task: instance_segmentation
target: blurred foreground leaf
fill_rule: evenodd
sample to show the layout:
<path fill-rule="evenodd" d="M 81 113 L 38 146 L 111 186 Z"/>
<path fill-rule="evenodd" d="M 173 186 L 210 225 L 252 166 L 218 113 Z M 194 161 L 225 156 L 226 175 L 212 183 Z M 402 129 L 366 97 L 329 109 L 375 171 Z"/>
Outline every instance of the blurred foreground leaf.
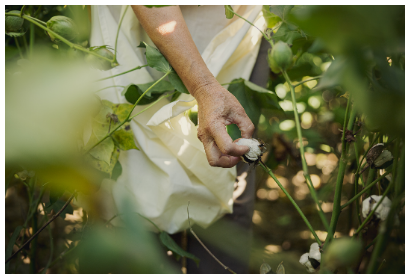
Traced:
<path fill-rule="evenodd" d="M 182 249 L 166 232 L 162 231 L 159 236 L 162 243 L 170 250 L 176 254 L 180 256 L 188 258 L 193 260 L 199 268 L 199 266 L 200 259 L 197 258 L 197 257 L 190 253 Z"/>

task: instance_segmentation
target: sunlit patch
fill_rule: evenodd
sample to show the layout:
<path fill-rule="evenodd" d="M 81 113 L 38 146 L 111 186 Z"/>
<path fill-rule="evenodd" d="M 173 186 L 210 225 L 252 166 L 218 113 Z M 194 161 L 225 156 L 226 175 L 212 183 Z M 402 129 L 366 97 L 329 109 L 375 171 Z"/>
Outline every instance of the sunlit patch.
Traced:
<path fill-rule="evenodd" d="M 83 222 L 83 216 L 84 216 L 83 212 L 83 208 L 79 208 L 75 210 L 74 209 L 73 214 L 66 214 L 65 219 L 67 221 L 69 221 L 73 223 L 82 222 Z"/>
<path fill-rule="evenodd" d="M 325 62 L 324 64 L 323 62 L 320 66 L 321 69 L 324 73 L 326 71 L 331 64 L 333 62 Z"/>
<path fill-rule="evenodd" d="M 189 118 L 185 117 L 181 117 L 178 122 L 181 128 L 181 130 L 183 134 L 184 135 L 188 135 L 190 130 L 190 124 L 187 119 Z"/>
<path fill-rule="evenodd" d="M 311 113 L 309 112 L 304 112 L 301 116 L 301 124 L 302 128 L 307 129 L 309 129 L 312 125 L 313 117 Z"/>
<path fill-rule="evenodd" d="M 22 255 L 22 260 L 24 264 L 30 264 L 30 257 L 27 256 L 25 259 Z"/>
<path fill-rule="evenodd" d="M 279 128 L 284 131 L 286 131 L 290 130 L 295 127 L 295 123 L 294 120 L 285 120 L 283 121 L 279 124 Z"/>
<path fill-rule="evenodd" d="M 296 103 L 296 105 L 298 113 L 303 113 L 305 111 L 306 105 L 302 102 L 298 102 L 300 103 Z"/>
<path fill-rule="evenodd" d="M 316 163 L 316 154 L 311 153 L 307 152 L 305 154 L 305 159 L 308 166 L 314 166 Z"/>
<path fill-rule="evenodd" d="M 320 149 L 326 152 L 331 152 L 331 147 L 325 144 L 321 144 L 320 147 Z"/>
<path fill-rule="evenodd" d="M 266 199 L 267 197 L 267 190 L 262 188 L 260 189 L 258 189 L 256 194 L 259 199 Z"/>
<path fill-rule="evenodd" d="M 241 175 L 237 176 L 237 181 L 234 186 L 235 190 L 233 192 L 233 199 L 237 199 L 240 195 L 241 196 L 245 189 L 247 184 L 246 178 L 248 174 L 248 172 L 243 172 Z"/>
<path fill-rule="evenodd" d="M 287 91 L 285 86 L 282 84 L 278 84 L 275 88 L 276 93 L 279 98 L 283 99 L 286 95 L 288 91 Z"/>
<path fill-rule="evenodd" d="M 319 176 L 315 174 L 311 174 L 310 177 L 313 184 L 314 188 L 319 188 L 321 185 L 321 180 Z"/>
<path fill-rule="evenodd" d="M 316 56 L 315 56 L 312 61 L 313 61 L 313 62 L 316 66 L 320 66 L 322 63 L 322 59 L 320 57 Z"/>
<path fill-rule="evenodd" d="M 181 156 L 187 149 L 189 145 L 190 145 L 188 141 L 184 139 L 184 143 L 183 144 L 180 148 L 177 154 L 177 156 Z"/>
<path fill-rule="evenodd" d="M 269 177 L 267 178 L 266 184 L 269 188 L 274 189 L 279 189 L 279 187 L 277 183 L 275 182 L 273 178 Z M 288 184 L 288 179 L 284 177 L 281 177 L 277 176 L 278 181 L 279 181 L 284 188 L 287 188 Z"/>
<path fill-rule="evenodd" d="M 310 80 L 312 81 L 305 82 L 303 85 L 311 89 L 315 87 L 317 84 L 318 83 L 317 80 Z M 305 75 L 302 79 L 303 81 L 311 78 L 312 77 L 306 76 Z"/>
<path fill-rule="evenodd" d="M 303 138 L 303 142 L 302 140 L 303 146 L 307 146 L 308 144 L 308 142 L 306 138 Z M 295 138 L 294 142 L 296 142 L 296 148 L 299 149 L 300 148 L 300 144 L 297 138 L 296 140 Z"/>
<path fill-rule="evenodd" d="M 310 98 L 309 96 L 308 103 L 312 108 L 317 109 L 320 107 L 321 103 L 320 99 L 319 98 L 315 96 L 311 96 Z"/>
<path fill-rule="evenodd" d="M 171 161 L 164 161 L 165 166 L 166 165 L 170 165 L 171 163 Z"/>
<path fill-rule="evenodd" d="M 278 199 L 279 198 L 279 194 L 278 190 L 269 190 L 267 196 L 267 200 L 272 201 L 274 201 Z"/>
<path fill-rule="evenodd" d="M 252 221 L 253 223 L 257 225 L 261 224 L 262 220 L 262 219 L 259 212 L 256 209 L 253 214 Z"/>
<path fill-rule="evenodd" d="M 282 247 L 279 245 L 268 245 L 266 246 L 265 247 L 265 253 L 270 254 L 272 254 L 277 253 L 282 251 Z"/>
<path fill-rule="evenodd" d="M 193 112 L 198 112 L 198 105 L 197 104 L 193 106 L 190 110 Z"/>
<path fill-rule="evenodd" d="M 331 212 L 333 211 L 333 203 L 326 202 L 322 202 L 324 203 L 321 203 L 321 207 L 324 213 Z"/>
<path fill-rule="evenodd" d="M 284 101 L 280 101 L 279 104 L 284 111 L 293 111 L 293 106 L 291 101 L 287 100 L 282 100 Z"/>
<path fill-rule="evenodd" d="M 170 22 L 160 25 L 157 29 L 160 34 L 163 35 L 167 35 L 173 32 L 174 32 L 175 28 L 177 24 L 177 22 L 175 21 L 170 21 Z"/>
<path fill-rule="evenodd" d="M 173 254 L 173 252 L 169 250 L 168 249 L 167 254 L 168 256 L 172 256 Z"/>

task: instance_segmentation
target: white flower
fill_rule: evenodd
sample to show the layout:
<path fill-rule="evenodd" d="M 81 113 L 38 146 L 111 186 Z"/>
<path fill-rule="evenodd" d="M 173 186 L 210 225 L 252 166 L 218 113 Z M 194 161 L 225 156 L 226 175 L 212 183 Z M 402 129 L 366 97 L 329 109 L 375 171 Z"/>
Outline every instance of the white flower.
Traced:
<path fill-rule="evenodd" d="M 312 273 L 316 271 L 316 270 L 313 266 L 310 260 L 311 259 L 318 261 L 320 264 L 321 260 L 321 256 L 320 249 L 318 243 L 315 243 L 311 244 L 309 253 L 306 253 L 301 256 L 299 262 L 306 267 L 308 272 Z"/>
<path fill-rule="evenodd" d="M 235 143 L 238 145 L 244 145 L 249 147 L 251 149 L 245 155 L 248 159 L 252 161 L 256 161 L 262 153 L 262 152 L 259 146 L 260 144 L 261 143 L 257 140 L 253 138 L 249 139 L 242 138 L 237 142 Z"/>

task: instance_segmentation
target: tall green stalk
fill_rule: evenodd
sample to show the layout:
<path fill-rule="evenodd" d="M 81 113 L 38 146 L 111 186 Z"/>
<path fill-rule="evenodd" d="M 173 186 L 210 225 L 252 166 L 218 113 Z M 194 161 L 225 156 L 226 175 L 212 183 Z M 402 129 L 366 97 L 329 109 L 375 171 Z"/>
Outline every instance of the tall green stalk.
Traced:
<path fill-rule="evenodd" d="M 290 201 L 296 209 L 313 235 L 318 244 L 321 245 L 322 243 L 320 239 L 318 237 L 315 231 L 306 217 L 300 208 L 296 203 L 289 193 L 288 193 L 279 181 L 275 176 L 271 170 L 271 169 L 267 167 L 264 163 L 260 163 L 261 166 L 264 170 L 266 172 L 270 175 L 289 199 Z"/>
<path fill-rule="evenodd" d="M 301 158 L 304 177 L 305 177 L 307 185 L 310 191 L 312 197 L 318 208 L 319 215 L 324 226 L 328 232 L 329 227 L 328 222 L 322 209 L 317 196 L 316 192 L 309 174 L 308 169 L 305 158 L 305 154 L 302 135 L 301 126 L 297 109 L 296 102 L 294 86 L 292 84 L 291 80 L 288 75 L 284 69 L 283 75 L 290 87 L 291 94 L 294 113 L 295 122 L 299 141 Z"/>
<path fill-rule="evenodd" d="M 121 17 L 120 21 L 118 25 L 116 37 L 115 44 L 114 54 L 113 63 L 117 63 L 117 45 L 119 34 L 120 29 L 122 24 L 122 22 L 127 11 L 129 7 L 129 5 L 127 5 L 124 11 L 124 12 Z"/>
<path fill-rule="evenodd" d="M 351 97 L 348 98 L 347 107 L 345 113 L 343 129 L 342 139 L 342 148 L 341 155 L 336 183 L 335 190 L 333 206 L 333 210 L 331 218 L 330 227 L 328 231 L 327 237 L 325 241 L 325 245 L 329 244 L 333 238 L 338 220 L 339 216 L 341 212 L 341 199 L 343 180 L 346 167 L 347 163 L 347 152 L 348 154 L 347 145 L 345 140 L 345 136 L 347 128 L 347 122 L 349 109 L 351 101 Z M 351 126 L 353 126 L 353 122 L 355 118 L 351 116 L 352 122 Z"/>

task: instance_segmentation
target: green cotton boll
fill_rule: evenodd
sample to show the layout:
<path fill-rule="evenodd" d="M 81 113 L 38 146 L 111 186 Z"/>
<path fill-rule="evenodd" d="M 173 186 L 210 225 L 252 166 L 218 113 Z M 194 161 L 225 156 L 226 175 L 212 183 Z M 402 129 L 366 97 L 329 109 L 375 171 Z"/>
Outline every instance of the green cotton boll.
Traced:
<path fill-rule="evenodd" d="M 88 54 L 85 61 L 95 68 L 102 70 L 108 70 L 113 68 L 114 67 L 111 62 L 100 58 L 91 54 Z M 99 55 L 109 59 L 112 61 L 114 58 L 114 53 L 111 51 L 105 46 L 101 46 L 90 50 L 93 52 Z"/>
<path fill-rule="evenodd" d="M 292 52 L 290 47 L 285 42 L 279 41 L 274 46 L 270 54 L 269 55 L 269 60 L 272 59 L 280 69 L 284 70 L 288 68 L 291 65 L 292 61 Z"/>
<path fill-rule="evenodd" d="M 268 63 L 270 68 L 273 72 L 277 74 L 281 72 L 280 68 L 277 64 L 275 60 L 273 58 L 272 53 L 271 55 L 272 49 L 269 49 L 268 54 Z"/>
<path fill-rule="evenodd" d="M 54 16 L 48 21 L 47 22 L 47 28 L 48 28 L 59 35 L 70 41 L 73 41 L 78 36 L 78 32 L 77 27 L 73 20 L 67 17 L 63 16 Z M 51 33 L 47 32 L 47 33 L 50 37 L 52 41 L 58 42 L 59 40 Z"/>
<path fill-rule="evenodd" d="M 12 32 L 19 32 L 23 26 L 24 20 L 23 18 L 15 16 L 6 16 L 5 19 L 5 30 L 7 33 Z M 11 13 L 16 14 L 20 14 L 20 11 L 16 10 L 15 10 L 8 12 Z"/>

